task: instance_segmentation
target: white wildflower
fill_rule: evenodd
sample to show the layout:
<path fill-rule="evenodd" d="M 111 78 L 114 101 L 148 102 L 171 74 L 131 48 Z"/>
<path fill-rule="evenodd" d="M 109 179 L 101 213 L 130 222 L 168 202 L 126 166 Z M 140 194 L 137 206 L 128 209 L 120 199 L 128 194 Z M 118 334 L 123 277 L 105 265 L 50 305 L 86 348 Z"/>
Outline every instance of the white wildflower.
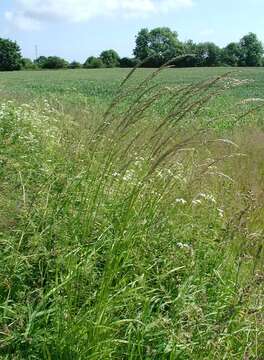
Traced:
<path fill-rule="evenodd" d="M 211 202 L 216 204 L 216 201 L 214 197 L 210 194 L 208 194 L 200 193 L 200 197 L 201 197 L 208 201 L 212 201 Z"/>
<path fill-rule="evenodd" d="M 160 170 L 159 172 L 158 170 L 157 176 L 160 178 L 164 178 L 164 174 L 162 170 Z"/>
<path fill-rule="evenodd" d="M 217 209 L 217 210 L 220 217 L 223 218 L 224 216 L 224 210 L 220 208 Z"/>
<path fill-rule="evenodd" d="M 216 201 L 212 194 L 199 193 L 199 195 L 198 193 L 194 199 L 193 199 L 192 203 L 194 204 L 201 203 L 202 198 L 203 199 L 205 200 L 213 203 L 216 204 Z"/>
<path fill-rule="evenodd" d="M 176 201 L 176 203 L 179 203 L 184 205 L 188 202 L 184 199 L 182 198 L 177 198 Z"/>
<path fill-rule="evenodd" d="M 192 248 L 192 246 L 188 244 L 179 242 L 178 241 L 177 246 L 182 249 L 186 249 L 191 250 Z"/>
<path fill-rule="evenodd" d="M 134 170 L 127 170 L 124 176 L 123 175 L 123 180 L 125 181 L 129 181 L 133 180 L 134 176 Z"/>
<path fill-rule="evenodd" d="M 198 205 L 202 203 L 203 202 L 199 199 L 195 199 L 197 200 L 192 200 L 192 204 L 194 205 Z"/>

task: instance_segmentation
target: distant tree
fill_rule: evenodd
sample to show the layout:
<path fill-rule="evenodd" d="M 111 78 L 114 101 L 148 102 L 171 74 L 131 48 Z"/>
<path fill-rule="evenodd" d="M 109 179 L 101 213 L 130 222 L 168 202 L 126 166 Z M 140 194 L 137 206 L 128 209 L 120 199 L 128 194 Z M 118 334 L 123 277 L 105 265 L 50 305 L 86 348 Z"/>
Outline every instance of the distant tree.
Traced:
<path fill-rule="evenodd" d="M 222 62 L 227 65 L 232 66 L 238 66 L 240 62 L 241 56 L 241 48 L 239 44 L 233 42 L 229 44 L 222 50 Z"/>
<path fill-rule="evenodd" d="M 240 41 L 239 44 L 241 52 L 240 58 L 239 65 L 244 66 L 261 66 L 262 64 L 262 60 L 263 54 L 264 52 L 262 43 L 258 40 L 257 35 L 253 33 L 249 33 L 249 34 L 244 36 Z"/>
<path fill-rule="evenodd" d="M 144 28 L 140 30 L 136 37 L 136 46 L 133 52 L 136 58 L 142 60 L 144 60 L 150 56 L 150 34 L 148 29 L 146 28 Z"/>
<path fill-rule="evenodd" d="M 176 60 L 175 65 L 177 67 L 193 67 L 197 66 L 197 59 L 196 55 L 197 49 L 197 44 L 196 44 L 191 40 L 189 40 L 182 44 L 183 46 L 183 56 Z"/>
<path fill-rule="evenodd" d="M 9 71 L 20 70 L 22 65 L 22 59 L 20 47 L 16 44 L 18 43 L 12 41 L 8 39 L 4 39 L 0 38 L 0 71 Z"/>
<path fill-rule="evenodd" d="M 55 56 L 51 56 L 47 57 L 42 66 L 43 69 L 60 69 L 67 68 L 68 64 L 68 62 L 62 58 Z"/>
<path fill-rule="evenodd" d="M 38 65 L 36 66 L 42 69 L 47 60 L 47 57 L 43 56 L 39 56 L 38 58 L 34 60 L 34 64 Z"/>
<path fill-rule="evenodd" d="M 192 40 L 187 40 L 187 41 L 183 43 L 183 48 L 184 54 L 195 54 L 197 46 L 197 44 Z"/>
<path fill-rule="evenodd" d="M 197 66 L 209 66 L 207 67 L 214 66 L 219 66 L 221 63 L 222 54 L 221 50 L 218 46 L 211 42 L 207 42 L 203 43 L 199 43 L 196 47 L 196 60 Z"/>
<path fill-rule="evenodd" d="M 106 50 L 104 51 L 100 54 L 100 58 L 105 66 L 108 67 L 115 67 L 119 65 L 119 62 L 120 58 L 118 54 L 115 50 L 109 49 L 111 50 Z"/>
<path fill-rule="evenodd" d="M 36 64 L 30 59 L 28 58 L 22 58 L 21 62 L 22 66 L 22 69 L 27 70 L 33 70 L 37 68 Z"/>
<path fill-rule="evenodd" d="M 197 59 L 195 55 L 196 54 L 183 54 L 177 58 L 173 64 L 176 67 L 196 67 L 197 65 Z"/>
<path fill-rule="evenodd" d="M 91 56 L 90 58 L 89 56 L 83 65 L 83 67 L 89 69 L 98 68 L 102 68 L 104 67 L 103 60 L 102 62 L 101 58 L 96 58 L 98 57 Z"/>
<path fill-rule="evenodd" d="M 183 47 L 182 43 L 178 39 L 178 34 L 167 27 L 157 27 L 148 32 L 148 29 L 142 29 L 138 34 L 136 38 L 136 46 L 134 50 L 134 54 L 138 60 L 144 60 L 149 57 L 151 57 L 148 62 L 146 62 L 145 66 L 159 66 L 172 59 L 178 56 L 183 54 Z"/>
<path fill-rule="evenodd" d="M 77 69 L 82 67 L 82 66 L 79 62 L 75 61 L 72 61 L 68 66 L 69 69 Z"/>
<path fill-rule="evenodd" d="M 136 66 L 138 62 L 135 58 L 131 58 L 125 57 L 123 58 L 121 58 L 119 62 L 120 66 L 120 67 L 125 68 L 132 68 Z"/>

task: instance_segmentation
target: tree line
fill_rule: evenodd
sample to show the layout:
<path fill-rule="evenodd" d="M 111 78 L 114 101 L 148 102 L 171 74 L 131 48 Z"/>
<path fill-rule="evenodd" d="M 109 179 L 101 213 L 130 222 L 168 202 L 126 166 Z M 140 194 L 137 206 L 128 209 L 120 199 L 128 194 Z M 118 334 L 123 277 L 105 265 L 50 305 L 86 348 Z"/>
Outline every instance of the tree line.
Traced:
<path fill-rule="evenodd" d="M 62 58 L 57 56 L 41 56 L 33 61 L 28 58 L 23 58 L 21 54 L 21 50 L 18 44 L 8 39 L 4 39 L 0 38 L 0 71 L 8 71 L 24 69 L 28 70 L 39 69 L 72 69 L 85 68 L 90 69 L 94 68 L 133 67 L 140 63 L 141 67 L 158 67 L 170 61 L 170 64 L 176 67 L 196 67 L 225 66 L 264 66 L 264 49 L 261 42 L 254 33 L 250 33 L 242 37 L 239 42 L 232 42 L 225 47 L 221 48 L 212 42 L 195 43 L 191 40 L 184 42 L 180 41 L 176 32 L 167 27 L 159 27 L 151 30 L 144 28 L 140 30 L 136 37 L 136 42 L 132 58 L 126 57 L 121 58 L 116 51 L 111 49 L 103 51 L 99 57 L 91 56 L 82 64 L 76 61 L 69 62 Z"/>

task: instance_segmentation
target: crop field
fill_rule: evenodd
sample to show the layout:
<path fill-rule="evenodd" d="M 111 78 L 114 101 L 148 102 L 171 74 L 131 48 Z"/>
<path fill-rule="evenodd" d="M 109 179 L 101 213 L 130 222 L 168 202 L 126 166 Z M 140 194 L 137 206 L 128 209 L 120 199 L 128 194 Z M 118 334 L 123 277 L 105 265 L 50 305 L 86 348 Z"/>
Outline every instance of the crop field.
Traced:
<path fill-rule="evenodd" d="M 264 360 L 264 354 L 264 229 L 264 68 L 222 68 L 158 69 L 138 69 L 133 73 L 126 69 L 0 72 L 0 359 L 11 360 L 37 359 L 86 360 L 126 359 L 133 360 Z"/>
<path fill-rule="evenodd" d="M 41 97 L 47 98 L 56 96 L 61 98 L 66 97 L 67 101 L 71 98 L 79 100 L 78 96 L 85 96 L 91 101 L 98 99 L 104 103 L 112 99 L 120 83 L 128 73 L 130 69 L 122 69 L 115 68 L 111 69 L 97 69 L 89 70 L 83 69 L 70 71 L 60 70 L 54 71 L 50 70 L 42 71 L 30 71 L 18 72 L 0 73 L 0 86 L 1 96 L 9 96 L 13 98 L 24 99 L 29 99 Z M 172 85 L 187 84 L 193 82 L 197 82 L 228 73 L 233 77 L 241 79 L 249 79 L 255 81 L 250 84 L 241 88 L 237 91 L 232 91 L 231 95 L 235 99 L 239 99 L 245 97 L 259 97 L 263 96 L 264 69 L 260 68 L 230 68 L 226 67 L 218 68 L 196 68 L 174 69 L 166 69 L 161 72 L 155 80 L 168 86 Z M 131 80 L 136 83 L 143 80 L 146 76 L 152 73 L 154 69 L 138 69 Z"/>
<path fill-rule="evenodd" d="M 101 110 L 106 108 L 117 94 L 121 81 L 126 77 L 130 70 L 114 68 L 115 69 L 99 69 L 87 70 L 83 69 L 71 71 L 59 70 L 55 71 L 33 71 L 0 73 L 0 94 L 3 99 L 15 100 L 19 103 L 27 103 L 49 101 L 54 107 L 58 106 L 60 109 L 62 104 L 67 112 L 81 111 L 79 109 L 87 106 L 95 111 Z M 262 99 L 264 90 L 264 69 L 260 68 L 221 68 L 202 68 L 168 69 L 163 70 L 158 76 L 154 78 L 153 83 L 157 83 L 161 85 L 170 87 L 193 83 L 197 83 L 227 74 L 232 78 L 238 79 L 244 81 L 249 79 L 248 83 L 243 84 L 229 90 L 227 89 L 210 104 L 210 110 L 207 105 L 207 112 L 209 116 L 220 115 L 229 117 L 232 112 L 238 113 L 241 109 L 240 100 L 253 98 Z M 130 81 L 130 85 L 137 84 L 152 74 L 153 69 L 138 69 Z M 163 104 L 161 103 L 152 108 L 158 113 L 163 112 Z M 221 117 L 221 126 L 228 126 L 228 124 L 223 122 Z M 258 116 L 261 122 L 262 116 Z M 256 120 L 256 114 L 254 120 Z"/>

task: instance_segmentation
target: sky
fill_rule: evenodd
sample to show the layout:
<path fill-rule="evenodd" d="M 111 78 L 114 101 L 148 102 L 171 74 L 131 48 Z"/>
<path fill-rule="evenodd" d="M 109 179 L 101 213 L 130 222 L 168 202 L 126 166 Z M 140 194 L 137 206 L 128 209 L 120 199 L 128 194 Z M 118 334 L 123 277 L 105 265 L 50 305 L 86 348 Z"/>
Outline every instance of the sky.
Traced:
<path fill-rule="evenodd" d="M 141 28 L 146 27 L 150 29 L 161 26 L 167 26 L 177 32 L 181 41 L 191 39 L 196 42 L 213 41 L 219 46 L 223 46 L 232 41 L 238 41 L 241 37 L 249 32 L 255 32 L 264 43 L 264 23 L 263 19 L 264 7 L 264 0 L 110 0 L 0 0 L 0 37 L 17 41 L 21 48 L 24 57 L 35 58 L 36 46 L 38 55 L 48 56 L 53 55 L 61 56 L 70 61 L 75 60 L 83 62 L 89 55 L 99 56 L 102 50 L 114 49 L 122 56 L 131 56 L 135 43 L 135 36 Z"/>

